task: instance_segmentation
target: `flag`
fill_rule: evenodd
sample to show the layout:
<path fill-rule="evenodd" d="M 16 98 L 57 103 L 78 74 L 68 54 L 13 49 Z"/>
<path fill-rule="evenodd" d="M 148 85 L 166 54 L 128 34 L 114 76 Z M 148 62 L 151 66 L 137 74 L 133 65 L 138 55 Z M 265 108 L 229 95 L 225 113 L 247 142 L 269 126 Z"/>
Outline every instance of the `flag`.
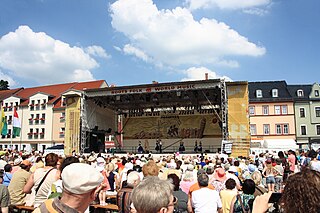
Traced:
<path fill-rule="evenodd" d="M 13 124 L 13 135 L 14 137 L 18 137 L 20 136 L 21 124 L 20 120 L 19 119 L 18 114 L 16 110 L 16 108 L 14 108 Z"/>
<path fill-rule="evenodd" d="M 1 135 L 7 135 L 8 133 L 7 123 L 6 118 L 4 113 L 4 109 L 2 107 L 1 112 L 1 122 L 0 127 L 1 127 L 0 129 Z"/>

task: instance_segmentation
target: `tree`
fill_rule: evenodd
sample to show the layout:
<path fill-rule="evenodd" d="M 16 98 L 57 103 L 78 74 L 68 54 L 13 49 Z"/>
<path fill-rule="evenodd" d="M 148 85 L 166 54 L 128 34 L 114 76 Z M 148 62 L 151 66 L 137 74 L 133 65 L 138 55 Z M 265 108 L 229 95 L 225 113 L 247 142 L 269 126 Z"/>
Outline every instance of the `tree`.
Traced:
<path fill-rule="evenodd" d="M 4 80 L 0 80 L 0 90 L 8 90 L 9 88 L 9 82 Z"/>

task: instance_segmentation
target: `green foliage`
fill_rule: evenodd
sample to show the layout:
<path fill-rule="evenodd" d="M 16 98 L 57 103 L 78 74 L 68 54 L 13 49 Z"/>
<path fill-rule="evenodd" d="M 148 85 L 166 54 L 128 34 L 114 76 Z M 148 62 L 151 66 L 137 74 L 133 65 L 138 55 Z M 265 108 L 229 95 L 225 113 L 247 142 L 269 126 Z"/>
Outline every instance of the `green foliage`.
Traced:
<path fill-rule="evenodd" d="M 4 80 L 0 80 L 0 90 L 8 90 L 9 88 L 9 82 Z"/>

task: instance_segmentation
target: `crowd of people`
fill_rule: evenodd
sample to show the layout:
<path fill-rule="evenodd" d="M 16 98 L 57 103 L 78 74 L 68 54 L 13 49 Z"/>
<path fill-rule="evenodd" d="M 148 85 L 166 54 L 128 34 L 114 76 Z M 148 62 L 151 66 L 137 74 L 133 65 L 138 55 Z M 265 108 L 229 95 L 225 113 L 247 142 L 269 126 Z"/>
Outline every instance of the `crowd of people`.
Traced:
<path fill-rule="evenodd" d="M 197 213 L 218 212 L 251 212 L 255 213 L 266 212 L 320 212 L 320 151 L 297 152 L 290 150 L 286 152 L 269 152 L 257 154 L 253 153 L 246 157 L 230 157 L 226 153 L 208 154 L 149 154 L 140 154 L 112 155 L 91 153 L 87 155 L 61 156 L 51 153 L 44 156 L 40 153 L 25 153 L 8 151 L 0 158 L 0 196 L 1 212 L 10 212 L 11 206 L 20 205 L 35 206 L 35 212 L 90 212 L 90 204 L 98 204 L 104 206 L 110 203 L 116 204 L 120 212 L 157 213 L 169 213 L 173 212 L 182 213 L 193 212 Z M 117 199 L 109 199 L 108 194 L 115 194 Z"/>

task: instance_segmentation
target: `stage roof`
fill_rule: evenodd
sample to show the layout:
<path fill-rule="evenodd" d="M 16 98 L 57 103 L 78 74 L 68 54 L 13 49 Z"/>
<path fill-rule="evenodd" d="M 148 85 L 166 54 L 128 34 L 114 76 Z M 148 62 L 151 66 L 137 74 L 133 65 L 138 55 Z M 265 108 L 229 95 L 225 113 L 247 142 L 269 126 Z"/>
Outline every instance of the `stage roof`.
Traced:
<path fill-rule="evenodd" d="M 150 108 L 182 107 L 191 107 L 198 108 L 205 105 L 217 106 L 221 104 L 221 87 L 223 86 L 224 82 L 219 79 L 209 79 L 211 80 L 192 81 L 148 84 L 142 85 L 126 86 L 102 88 L 96 89 L 89 89 L 85 90 L 85 99 L 93 99 L 98 106 L 116 110 L 136 110 Z"/>

